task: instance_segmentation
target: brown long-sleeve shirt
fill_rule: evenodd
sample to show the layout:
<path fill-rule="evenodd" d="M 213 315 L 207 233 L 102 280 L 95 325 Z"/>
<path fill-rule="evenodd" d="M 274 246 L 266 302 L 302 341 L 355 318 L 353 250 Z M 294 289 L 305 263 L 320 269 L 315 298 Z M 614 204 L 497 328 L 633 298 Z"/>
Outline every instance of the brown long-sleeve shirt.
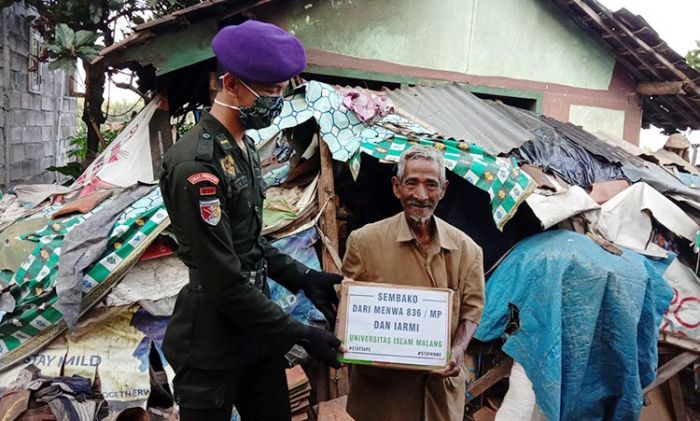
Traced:
<path fill-rule="evenodd" d="M 479 324 L 484 302 L 484 279 L 482 249 L 464 233 L 438 218 L 434 217 L 436 233 L 432 246 L 424 254 L 420 249 L 403 212 L 394 216 L 366 226 L 353 232 L 348 239 L 346 252 L 343 263 L 343 271 L 345 275 L 359 281 L 389 283 L 424 287 L 449 288 L 454 291 L 451 333 L 454 334 L 459 323 L 465 319 Z M 412 421 L 461 420 L 463 416 L 466 372 L 463 368 L 459 376 L 450 378 L 430 377 L 426 373 L 362 366 L 353 366 L 350 375 L 350 390 L 348 400 L 348 412 L 359 421 L 382 420 Z"/>

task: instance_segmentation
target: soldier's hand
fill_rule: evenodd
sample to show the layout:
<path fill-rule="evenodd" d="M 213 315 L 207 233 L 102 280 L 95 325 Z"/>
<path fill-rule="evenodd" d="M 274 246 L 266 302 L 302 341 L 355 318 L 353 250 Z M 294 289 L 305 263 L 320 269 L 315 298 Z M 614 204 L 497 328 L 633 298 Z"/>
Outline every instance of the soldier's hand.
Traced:
<path fill-rule="evenodd" d="M 341 367 L 340 363 L 337 359 L 337 352 L 343 350 L 340 340 L 326 330 L 314 327 L 308 326 L 308 330 L 299 343 L 311 356 L 323 362 L 336 369 Z"/>
<path fill-rule="evenodd" d="M 306 297 L 309 298 L 316 307 L 321 312 L 332 327 L 335 326 L 336 311 L 335 308 L 338 304 L 338 298 L 334 286 L 340 283 L 343 279 L 342 275 L 323 272 L 319 272 L 314 270 L 309 270 L 304 277 L 302 288 Z"/>

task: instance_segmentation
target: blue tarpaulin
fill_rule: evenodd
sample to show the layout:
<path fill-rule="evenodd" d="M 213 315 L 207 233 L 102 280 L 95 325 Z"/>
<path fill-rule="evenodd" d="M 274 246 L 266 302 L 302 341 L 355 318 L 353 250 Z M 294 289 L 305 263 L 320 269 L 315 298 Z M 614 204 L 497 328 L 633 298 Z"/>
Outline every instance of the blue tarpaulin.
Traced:
<path fill-rule="evenodd" d="M 656 261 L 627 250 L 620 256 L 609 253 L 585 236 L 574 232 L 558 230 L 536 235 L 520 242 L 502 262 L 486 284 L 486 302 L 480 326 L 475 336 L 481 341 L 491 341 L 501 337 L 507 338 L 502 349 L 522 365 L 533 385 L 538 405 L 549 421 L 566 420 L 627 420 L 638 419 L 642 404 L 642 388 L 653 380 L 658 361 L 657 342 L 661 318 L 672 298 L 672 291 L 661 275 L 674 257 Z M 505 333 L 513 314 L 509 305 L 517 306 L 519 325 L 510 335 Z"/>
<path fill-rule="evenodd" d="M 309 299 L 305 297 L 304 292 L 300 291 L 295 295 L 268 277 L 268 282 L 270 289 L 271 299 L 290 315 L 302 323 L 309 325 L 323 325 L 325 319 L 322 313 L 313 305 Z M 271 242 L 277 249 L 314 270 L 321 270 L 320 263 L 313 245 L 318 241 L 319 237 L 318 233 L 315 228 L 310 228 L 296 234 Z"/>

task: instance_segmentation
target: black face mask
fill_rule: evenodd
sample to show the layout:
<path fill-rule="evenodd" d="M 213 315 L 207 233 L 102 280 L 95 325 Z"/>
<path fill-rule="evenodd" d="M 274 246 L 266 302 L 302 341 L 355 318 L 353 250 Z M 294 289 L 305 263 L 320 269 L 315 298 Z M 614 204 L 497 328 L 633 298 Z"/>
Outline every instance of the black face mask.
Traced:
<path fill-rule="evenodd" d="M 261 129 L 270 126 L 275 118 L 280 115 L 283 107 L 283 98 L 280 96 L 258 96 L 252 107 L 243 107 L 239 108 L 241 124 L 246 129 Z"/>
<path fill-rule="evenodd" d="M 268 127 L 272 124 L 273 120 L 280 115 L 283 107 L 283 98 L 280 96 L 261 96 L 246 84 L 241 81 L 243 85 L 256 96 L 254 104 L 248 107 L 238 107 L 223 103 L 215 99 L 214 102 L 220 105 L 237 110 L 239 111 L 241 124 L 245 130 L 252 129 L 260 129 Z"/>

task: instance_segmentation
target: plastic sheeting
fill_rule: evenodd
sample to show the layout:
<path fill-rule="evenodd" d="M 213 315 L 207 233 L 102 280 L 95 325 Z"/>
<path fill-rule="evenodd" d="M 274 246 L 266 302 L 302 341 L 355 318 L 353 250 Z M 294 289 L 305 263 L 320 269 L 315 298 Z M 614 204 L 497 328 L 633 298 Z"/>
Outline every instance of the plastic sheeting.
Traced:
<path fill-rule="evenodd" d="M 480 146 L 448 139 L 437 141 L 421 138 L 415 141 L 402 136 L 396 135 L 392 139 L 373 144 L 368 142 L 362 142 L 362 152 L 384 161 L 399 162 L 401 154 L 417 143 L 434 148 L 442 152 L 445 162 L 445 167 L 466 180 L 480 189 L 486 191 L 490 197 L 493 219 L 498 229 L 502 230 L 505 225 L 515 214 L 519 206 L 531 193 L 536 187 L 534 180 L 525 172 L 520 170 L 515 161 L 493 156 L 485 152 Z"/>
<path fill-rule="evenodd" d="M 567 182 L 586 188 L 590 187 L 593 183 L 627 178 L 622 171 L 619 160 L 612 159 L 605 159 L 605 155 L 594 152 L 585 145 L 591 147 L 591 142 L 600 143 L 592 135 L 573 126 L 520 109 L 497 102 L 489 101 L 489 105 L 497 111 L 511 119 L 534 136 L 534 140 L 525 142 L 515 154 L 527 162 L 543 169 L 554 172 Z M 580 141 L 579 137 L 586 137 L 585 142 Z"/>
<path fill-rule="evenodd" d="M 664 322 L 661 329 L 689 337 L 696 340 L 700 340 L 700 278 L 694 273 L 692 269 L 675 260 L 663 275 L 673 290 L 673 299 L 669 308 L 664 317 Z"/>
<path fill-rule="evenodd" d="M 700 175 L 695 175 L 687 173 L 680 172 L 678 175 L 679 179 L 687 186 L 693 189 L 700 189 Z"/>
<path fill-rule="evenodd" d="M 695 234 L 700 227 L 675 204 L 653 188 L 645 183 L 636 183 L 612 198 L 603 205 L 599 214 L 591 215 L 594 230 L 608 240 L 620 246 L 627 247 L 636 251 L 658 256 L 665 256 L 667 252 L 655 244 L 649 241 L 652 233 L 652 217 L 665 227 L 675 234 L 692 242 L 695 238 Z"/>
<path fill-rule="evenodd" d="M 659 166 L 651 163 L 645 163 L 643 167 L 636 166 L 626 162 L 623 166 L 623 170 L 629 181 L 634 182 L 642 181 L 648 184 L 663 194 L 671 195 L 671 194 L 680 196 L 686 201 L 695 207 L 700 209 L 695 203 L 700 202 L 700 190 L 690 188 L 684 184 L 678 179 Z"/>
<path fill-rule="evenodd" d="M 15 285 L 10 286 L 9 291 L 16 300 L 16 309 L 6 315 L 0 324 L 0 367 L 7 367 L 31 354 L 61 334 L 65 326 L 62 313 L 56 309 L 56 283 L 64 240 L 73 229 L 109 207 L 109 200 L 85 215 L 78 215 L 52 222 L 43 229 L 32 234 L 27 238 L 38 243 L 36 248 L 17 270 L 13 278 Z M 107 248 L 92 264 L 82 280 L 82 299 L 79 307 L 84 311 L 96 305 L 104 293 L 119 280 L 119 276 L 136 261 L 138 256 L 169 223 L 168 216 L 162 202 L 159 189 L 155 187 L 150 193 L 130 205 L 121 215 L 112 228 Z M 54 206 L 45 210 L 44 216 L 48 216 L 59 207 Z"/>
<path fill-rule="evenodd" d="M 543 229 L 548 229 L 556 224 L 565 220 L 582 212 L 591 210 L 598 209 L 599 205 L 581 188 L 577 186 L 570 186 L 567 190 L 554 194 L 545 195 L 536 192 L 529 196 L 526 201 L 537 217 L 541 221 Z"/>
<path fill-rule="evenodd" d="M 586 188 L 597 182 L 626 179 L 620 165 L 611 163 L 597 158 L 581 147 L 550 131 L 539 129 L 534 132 L 538 134 L 537 140 L 525 142 L 517 152 L 521 159 L 546 171 L 552 171 L 569 183 Z"/>
<path fill-rule="evenodd" d="M 152 303 L 175 297 L 179 292 L 189 281 L 189 274 L 188 269 L 180 259 L 174 256 L 168 256 L 163 258 L 142 260 L 135 264 L 105 298 L 105 303 L 109 306 L 130 305 L 138 302 L 143 307 L 155 308 Z M 160 313 L 156 315 L 172 315 L 171 311 L 165 314 Z"/>
<path fill-rule="evenodd" d="M 345 106 L 342 98 L 333 87 L 327 84 L 315 81 L 311 81 L 296 90 L 293 96 L 286 98 L 281 115 L 276 118 L 271 126 L 258 130 L 249 130 L 245 132 L 258 144 L 275 136 L 282 130 L 295 127 L 313 118 L 317 121 L 321 138 L 327 143 L 333 159 L 345 162 L 353 157 L 363 141 L 376 142 L 394 136 L 392 132 L 378 125 L 366 125 L 361 122 L 359 117 Z M 402 118 L 404 123 L 411 123 Z M 401 117 L 393 116 L 393 120 Z"/>
<path fill-rule="evenodd" d="M 501 405 L 496 414 L 495 421 L 546 421 L 536 404 L 532 382 L 528 379 L 524 369 L 518 362 L 514 362 L 509 377 L 509 387 Z"/>
<path fill-rule="evenodd" d="M 481 323 L 475 337 L 483 341 L 491 341 L 502 337 L 506 339 L 502 349 L 523 366 L 534 387 L 537 404 L 549 421 L 585 419 L 627 420 L 638 418 L 643 402 L 642 389 L 654 379 L 658 361 L 657 346 L 659 326 L 673 294 L 661 275 L 671 260 L 653 261 L 631 251 L 625 251 L 621 257 L 608 253 L 587 237 L 574 232 L 558 230 L 543 233 L 529 238 L 518 244 L 499 266 L 486 284 L 486 302 Z M 518 308 L 517 322 L 511 319 L 512 305 Z M 512 334 L 505 334 L 506 329 L 514 324 L 516 328 Z"/>
<path fill-rule="evenodd" d="M 270 289 L 271 299 L 281 307 L 286 312 L 304 324 L 323 324 L 325 321 L 323 314 L 306 298 L 302 290 L 295 295 L 271 279 L 271 278 L 267 278 Z M 320 263 L 314 248 L 314 244 L 318 241 L 319 237 L 316 228 L 310 228 L 299 233 L 274 241 L 271 244 L 281 251 L 310 268 L 316 270 L 321 270 Z"/>
<path fill-rule="evenodd" d="M 74 183 L 70 188 L 81 188 L 89 186 L 101 186 L 105 184 L 109 186 L 127 187 L 139 182 L 149 183 L 154 181 L 153 161 L 150 140 L 149 122 L 160 105 L 162 98 L 158 95 L 142 109 L 92 163 Z"/>

